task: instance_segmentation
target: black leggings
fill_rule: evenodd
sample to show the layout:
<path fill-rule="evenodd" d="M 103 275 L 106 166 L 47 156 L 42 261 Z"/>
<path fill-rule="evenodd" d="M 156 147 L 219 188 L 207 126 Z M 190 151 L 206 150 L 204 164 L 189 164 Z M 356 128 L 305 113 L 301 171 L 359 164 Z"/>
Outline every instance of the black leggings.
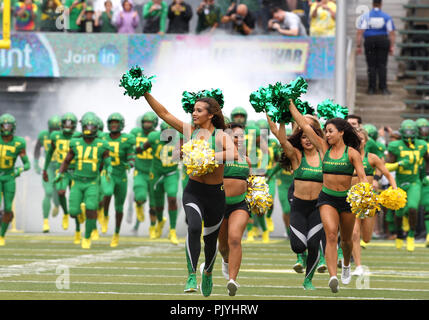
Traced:
<path fill-rule="evenodd" d="M 223 184 L 213 185 L 208 185 L 189 179 L 184 191 L 182 200 L 188 226 L 188 232 L 186 242 L 186 250 L 188 262 L 188 272 L 196 272 L 199 257 L 201 249 L 201 244 L 200 240 L 202 229 L 202 221 L 204 221 L 204 236 L 205 270 L 210 273 L 213 268 L 217 253 L 217 240 L 220 227 L 224 217 L 225 209 L 225 193 L 223 188 Z"/>
<path fill-rule="evenodd" d="M 321 220 L 319 210 L 316 206 L 318 200 L 304 200 L 294 197 L 291 204 L 290 221 L 290 226 L 291 230 L 290 241 L 291 247 L 294 252 L 298 254 L 302 253 L 308 249 L 306 277 L 314 272 L 320 257 L 319 254 L 319 248 L 321 248 L 323 253 L 325 247 L 326 239 Z"/>

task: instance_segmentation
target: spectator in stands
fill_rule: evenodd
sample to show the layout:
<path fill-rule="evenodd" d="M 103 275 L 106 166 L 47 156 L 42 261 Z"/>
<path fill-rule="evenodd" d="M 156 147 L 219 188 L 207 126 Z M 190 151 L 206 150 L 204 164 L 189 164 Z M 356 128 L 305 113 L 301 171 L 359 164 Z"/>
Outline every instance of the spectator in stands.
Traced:
<path fill-rule="evenodd" d="M 310 1 L 306 0 L 285 0 L 285 11 L 288 11 L 296 14 L 300 17 L 301 21 L 305 28 L 307 35 L 309 32 L 309 19 L 310 5 L 311 5 Z"/>
<path fill-rule="evenodd" d="M 166 22 L 168 14 L 168 6 L 166 2 L 162 0 L 151 0 L 143 6 L 143 11 L 144 25 L 143 29 L 143 33 L 147 33 L 152 34 L 156 33 L 161 35 L 165 34 L 166 30 Z"/>
<path fill-rule="evenodd" d="M 124 0 L 122 3 L 122 9 L 116 17 L 115 25 L 116 25 L 118 33 L 135 33 L 140 21 L 138 13 L 133 7 L 133 0 Z"/>
<path fill-rule="evenodd" d="M 271 11 L 275 8 L 279 8 L 283 10 L 286 10 L 286 2 L 283 0 L 262 0 L 261 7 L 260 15 L 259 15 L 261 23 L 261 26 L 264 34 L 268 34 L 270 30 L 268 26 L 268 23 L 272 16 L 272 15 Z"/>
<path fill-rule="evenodd" d="M 279 33 L 283 35 L 290 36 L 306 36 L 307 34 L 305 28 L 300 19 L 299 16 L 294 13 L 285 11 L 277 7 L 271 10 L 273 19 L 269 20 L 268 25 L 269 29 L 273 31 L 277 31 Z"/>
<path fill-rule="evenodd" d="M 85 10 L 82 11 L 76 21 L 76 26 L 77 24 L 80 28 L 80 32 L 89 33 L 99 32 L 98 23 L 96 20 L 94 15 L 95 13 L 92 7 L 90 6 L 86 6 Z"/>
<path fill-rule="evenodd" d="M 117 29 L 113 21 L 113 16 L 114 14 L 112 9 L 113 7 L 112 2 L 111 0 L 107 0 L 104 2 L 105 10 L 102 12 L 98 12 L 96 16 L 96 20 L 98 25 L 99 25 L 99 31 L 105 33 L 113 33 L 117 32 Z"/>
<path fill-rule="evenodd" d="M 81 13 L 81 12 L 85 10 L 87 3 L 86 5 L 86 0 L 66 0 L 65 2 L 65 6 L 67 9 L 66 14 L 68 14 L 68 18 L 69 26 L 68 31 L 71 32 L 79 32 L 81 27 L 76 24 L 77 19 Z"/>
<path fill-rule="evenodd" d="M 362 54 L 362 36 L 364 39 L 364 44 L 366 60 L 368 68 L 368 89 L 367 93 L 370 95 L 375 94 L 377 89 L 377 74 L 378 76 L 378 88 L 384 96 L 391 94 L 387 87 L 387 71 L 388 55 L 394 53 L 395 37 L 395 28 L 393 20 L 389 15 L 381 10 L 382 4 L 382 0 L 373 0 L 373 9 L 368 13 L 361 16 L 358 22 L 358 27 L 356 39 L 357 54 Z"/>
<path fill-rule="evenodd" d="M 189 33 L 189 23 L 193 15 L 192 8 L 189 4 L 186 3 L 182 0 L 173 0 L 172 4 L 168 8 L 168 15 L 169 23 L 167 33 L 171 33 L 180 34 Z"/>
<path fill-rule="evenodd" d="M 335 36 L 336 22 L 336 4 L 329 0 L 320 0 L 311 5 L 310 12 L 310 20 L 311 18 L 310 27 L 310 35 L 318 37 L 319 36 Z"/>
<path fill-rule="evenodd" d="M 249 35 L 254 32 L 255 26 L 256 21 L 254 15 L 250 12 L 245 4 L 241 4 L 237 5 L 233 2 L 229 8 L 225 16 L 222 17 L 221 22 L 225 24 L 231 22 L 233 27 L 233 33 L 238 33 L 242 35 Z"/>
<path fill-rule="evenodd" d="M 200 4 L 196 11 L 198 17 L 196 29 L 196 33 L 198 34 L 204 31 L 208 30 L 212 32 L 218 28 L 220 23 L 221 18 L 220 7 L 215 5 L 215 0 L 203 0 Z"/>
<path fill-rule="evenodd" d="M 56 22 L 62 13 L 63 8 L 61 2 L 58 0 L 44 0 L 42 4 L 41 13 L 42 11 L 41 18 L 40 27 L 40 31 L 45 32 L 51 32 L 62 31 L 57 28 Z"/>
<path fill-rule="evenodd" d="M 16 15 L 15 30 L 18 31 L 36 31 L 36 14 L 38 9 L 36 4 L 34 4 L 32 0 L 23 0 L 25 1 L 16 3 L 15 8 L 15 17 Z"/>

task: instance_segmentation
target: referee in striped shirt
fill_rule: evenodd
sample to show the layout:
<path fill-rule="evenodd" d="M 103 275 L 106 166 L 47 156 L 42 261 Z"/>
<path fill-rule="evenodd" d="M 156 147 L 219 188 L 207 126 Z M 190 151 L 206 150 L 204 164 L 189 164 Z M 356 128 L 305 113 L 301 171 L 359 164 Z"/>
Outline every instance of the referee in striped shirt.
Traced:
<path fill-rule="evenodd" d="M 377 93 L 377 74 L 378 76 L 378 88 L 383 95 L 389 95 L 391 94 L 387 87 L 387 63 L 389 54 L 393 55 L 394 51 L 395 37 L 395 28 L 393 20 L 390 16 L 381 10 L 382 0 L 373 0 L 373 9 L 359 18 L 357 26 L 357 35 L 356 39 L 357 49 L 357 54 L 362 53 L 362 38 L 364 38 L 364 45 L 366 60 L 368 68 L 368 89 L 367 93 L 370 95 Z"/>

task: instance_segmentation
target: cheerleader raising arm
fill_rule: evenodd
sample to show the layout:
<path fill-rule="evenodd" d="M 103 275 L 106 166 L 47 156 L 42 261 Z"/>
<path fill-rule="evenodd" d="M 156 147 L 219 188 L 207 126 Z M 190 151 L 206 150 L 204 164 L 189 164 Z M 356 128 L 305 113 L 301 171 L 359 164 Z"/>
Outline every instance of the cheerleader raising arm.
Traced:
<path fill-rule="evenodd" d="M 323 154 L 328 150 L 329 146 L 328 144 L 323 138 L 316 134 L 316 133 L 311 126 L 306 120 L 304 116 L 298 111 L 295 105 L 291 99 L 289 109 L 292 116 L 298 125 L 298 126 L 302 128 L 304 132 L 308 137 L 312 144 Z"/>

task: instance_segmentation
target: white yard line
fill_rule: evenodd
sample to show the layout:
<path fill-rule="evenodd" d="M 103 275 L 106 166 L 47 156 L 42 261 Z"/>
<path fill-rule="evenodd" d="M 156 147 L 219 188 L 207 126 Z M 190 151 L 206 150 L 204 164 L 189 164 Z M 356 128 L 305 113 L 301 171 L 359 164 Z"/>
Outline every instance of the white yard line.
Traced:
<path fill-rule="evenodd" d="M 103 263 L 116 261 L 122 259 L 136 257 L 141 257 L 161 250 L 155 247 L 148 247 L 142 246 L 142 247 L 104 252 L 96 254 L 87 254 L 69 258 L 44 260 L 21 265 L 13 265 L 0 267 L 0 278 L 23 275 L 24 274 L 35 274 L 52 270 L 56 270 L 59 266 L 66 266 L 70 268 L 81 266 L 86 264 Z M 170 248 L 162 248 L 162 251 L 175 250 L 178 250 L 172 247 Z"/>

